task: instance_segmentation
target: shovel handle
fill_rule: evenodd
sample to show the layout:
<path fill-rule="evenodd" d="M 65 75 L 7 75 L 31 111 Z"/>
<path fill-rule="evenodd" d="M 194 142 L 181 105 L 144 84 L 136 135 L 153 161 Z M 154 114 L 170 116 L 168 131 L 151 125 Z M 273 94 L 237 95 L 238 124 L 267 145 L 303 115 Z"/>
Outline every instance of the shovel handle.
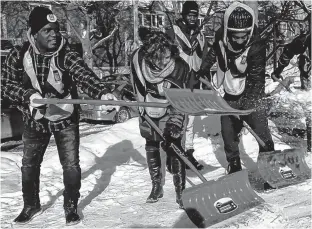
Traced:
<path fill-rule="evenodd" d="M 282 85 L 283 85 L 286 90 L 292 93 L 291 89 L 280 79 L 273 75 L 271 75 L 272 78 L 276 81 L 277 81 Z"/>
<path fill-rule="evenodd" d="M 257 141 L 262 147 L 266 147 L 265 143 L 261 140 L 261 139 L 252 129 L 244 120 L 243 123 L 243 124 L 246 129 L 248 129 L 249 132 L 255 137 Z"/>
<path fill-rule="evenodd" d="M 198 79 L 203 83 L 207 85 L 205 86 L 207 86 L 214 90 L 214 88 L 211 83 L 207 80 L 201 77 Z"/>
<path fill-rule="evenodd" d="M 253 135 L 261 146 L 264 147 L 266 146 L 264 142 L 261 139 L 252 129 L 244 120 L 243 123 L 243 124 L 246 129 Z M 214 90 L 216 91 L 213 87 L 209 81 L 201 77 L 198 79 L 203 83 L 204 83 L 209 87 L 210 87 Z M 239 119 L 241 119 L 237 116 L 235 116 Z"/>
<path fill-rule="evenodd" d="M 156 107 L 165 108 L 169 106 L 169 103 L 165 103 L 147 102 L 141 102 L 131 101 L 131 102 L 115 100 L 98 100 L 78 99 L 63 99 L 50 98 L 46 99 L 34 99 L 33 101 L 34 103 L 43 104 L 81 104 L 100 105 L 108 105 L 127 106 L 133 106 L 152 107 Z"/>
<path fill-rule="evenodd" d="M 207 180 L 195 167 L 183 154 L 182 152 L 177 152 L 176 154 L 189 166 L 196 175 L 200 178 L 203 183 L 207 183 L 208 182 Z M 154 129 L 161 137 L 165 142 L 165 139 L 162 132 L 156 124 L 146 115 L 144 115 L 145 120 L 151 125 Z M 175 144 L 171 143 L 171 147 L 176 151 L 179 151 L 179 149 Z"/>

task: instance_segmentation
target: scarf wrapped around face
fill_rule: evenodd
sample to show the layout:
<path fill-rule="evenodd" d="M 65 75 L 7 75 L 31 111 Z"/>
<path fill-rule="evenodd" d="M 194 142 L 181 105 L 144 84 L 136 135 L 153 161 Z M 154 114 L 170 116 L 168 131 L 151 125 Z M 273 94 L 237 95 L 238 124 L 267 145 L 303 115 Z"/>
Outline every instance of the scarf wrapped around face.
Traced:
<path fill-rule="evenodd" d="M 175 62 L 172 58 L 169 62 L 164 69 L 160 70 L 155 70 L 150 68 L 146 63 L 145 59 L 143 59 L 142 64 L 142 72 L 146 80 L 151 83 L 160 83 L 165 78 L 172 73 L 175 67 Z"/>

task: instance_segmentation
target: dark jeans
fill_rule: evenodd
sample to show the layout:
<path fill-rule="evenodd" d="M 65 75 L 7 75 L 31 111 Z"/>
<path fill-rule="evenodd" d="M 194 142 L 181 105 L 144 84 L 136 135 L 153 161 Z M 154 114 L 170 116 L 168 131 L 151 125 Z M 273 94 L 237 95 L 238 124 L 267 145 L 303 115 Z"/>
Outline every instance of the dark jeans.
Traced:
<path fill-rule="evenodd" d="M 227 161 L 230 161 L 235 158 L 239 156 L 239 145 L 238 147 L 240 141 L 239 134 L 243 126 L 243 119 L 254 131 L 261 139 L 265 143 L 266 147 L 262 147 L 259 143 L 259 152 L 274 151 L 274 143 L 271 136 L 268 125 L 268 121 L 265 107 L 260 103 L 260 107 L 254 112 L 248 115 L 240 116 L 240 120 L 234 116 L 221 116 L 221 131 L 224 143 L 224 148 L 226 155 Z M 230 106 L 234 108 L 239 109 L 245 108 L 246 109 L 250 109 L 252 105 L 246 104 L 248 100 L 242 100 L 235 101 L 227 101 Z"/>
<path fill-rule="evenodd" d="M 52 134 L 50 133 L 41 133 L 26 127 L 23 134 L 23 140 L 24 146 L 22 164 L 22 188 L 24 200 L 24 204 L 34 206 L 39 200 L 40 169 L 44 154 L 49 143 L 50 138 Z M 81 171 L 79 163 L 79 128 L 78 124 L 71 124 L 70 126 L 60 131 L 54 132 L 53 133 L 57 147 L 60 161 L 63 169 L 63 180 L 65 187 L 65 189 L 63 193 L 65 202 L 69 200 L 77 201 L 80 196 L 79 192 L 81 185 Z"/>
<path fill-rule="evenodd" d="M 300 71 L 300 77 L 301 85 L 301 89 L 311 89 L 311 77 L 310 73 L 307 73 Z"/>

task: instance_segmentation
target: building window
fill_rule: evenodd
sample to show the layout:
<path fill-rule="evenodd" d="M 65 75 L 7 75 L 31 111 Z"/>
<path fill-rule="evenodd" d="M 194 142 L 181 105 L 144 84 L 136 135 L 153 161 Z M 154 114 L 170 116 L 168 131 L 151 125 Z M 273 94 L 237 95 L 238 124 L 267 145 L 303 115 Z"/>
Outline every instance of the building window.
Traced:
<path fill-rule="evenodd" d="M 151 15 L 149 14 L 145 14 L 144 17 L 144 26 L 151 27 Z"/>
<path fill-rule="evenodd" d="M 139 25 L 145 26 L 144 25 L 144 14 L 139 13 L 138 17 L 139 19 Z"/>
<path fill-rule="evenodd" d="M 165 23 L 165 17 L 164 15 L 160 15 L 147 13 L 146 14 L 142 14 L 141 18 L 143 20 L 139 19 L 139 21 L 142 26 L 156 28 L 160 28 L 164 27 Z M 140 16 L 138 17 L 140 18 Z"/>
<path fill-rule="evenodd" d="M 153 14 L 151 16 L 151 27 L 157 27 L 157 16 Z"/>
<path fill-rule="evenodd" d="M 165 24 L 165 16 L 163 15 L 157 15 L 157 19 L 158 25 L 157 27 L 163 27 Z"/>

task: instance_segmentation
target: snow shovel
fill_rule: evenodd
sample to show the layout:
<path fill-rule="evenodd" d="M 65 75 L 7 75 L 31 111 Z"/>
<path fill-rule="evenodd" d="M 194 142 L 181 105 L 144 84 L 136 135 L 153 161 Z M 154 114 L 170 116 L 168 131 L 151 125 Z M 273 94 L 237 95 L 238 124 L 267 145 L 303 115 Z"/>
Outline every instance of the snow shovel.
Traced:
<path fill-rule="evenodd" d="M 165 95 L 169 103 L 149 102 L 126 101 L 112 100 L 104 100 L 70 99 L 62 99 L 52 98 L 38 99 L 34 99 L 34 102 L 40 104 L 79 104 L 102 105 L 132 106 L 151 107 L 160 107 L 164 108 L 170 105 L 181 112 L 185 114 L 200 115 L 219 114 L 226 115 L 247 115 L 255 110 L 238 110 L 231 107 L 214 91 L 209 91 L 197 90 L 195 89 L 192 93 L 190 89 L 164 89 Z"/>
<path fill-rule="evenodd" d="M 257 164 L 259 172 L 263 179 L 273 188 L 277 188 L 294 184 L 299 183 L 311 178 L 311 170 L 308 166 L 305 161 L 304 155 L 304 151 L 300 149 L 292 149 L 278 150 L 259 153 L 257 160 Z M 255 138 L 260 145 L 265 148 L 266 145 L 261 139 L 251 128 L 244 120 L 243 123 L 244 126 Z M 210 87 L 214 90 L 210 82 L 200 77 L 200 81 L 204 83 Z"/>
<path fill-rule="evenodd" d="M 213 180 L 207 181 L 205 177 L 199 172 L 187 158 L 185 153 L 178 147 L 172 143 L 171 143 L 170 147 L 172 147 L 176 153 L 191 169 L 200 179 L 203 183 L 196 185 L 191 184 L 193 186 L 184 190 L 182 194 L 182 200 L 185 211 L 192 222 L 198 227 L 207 227 L 214 224 L 241 213 L 264 202 L 264 200 L 255 193 L 250 184 L 248 178 L 247 170 L 243 170 L 220 178 L 217 181 Z M 153 121 L 146 115 L 143 115 L 145 119 L 164 140 L 163 133 Z"/>

